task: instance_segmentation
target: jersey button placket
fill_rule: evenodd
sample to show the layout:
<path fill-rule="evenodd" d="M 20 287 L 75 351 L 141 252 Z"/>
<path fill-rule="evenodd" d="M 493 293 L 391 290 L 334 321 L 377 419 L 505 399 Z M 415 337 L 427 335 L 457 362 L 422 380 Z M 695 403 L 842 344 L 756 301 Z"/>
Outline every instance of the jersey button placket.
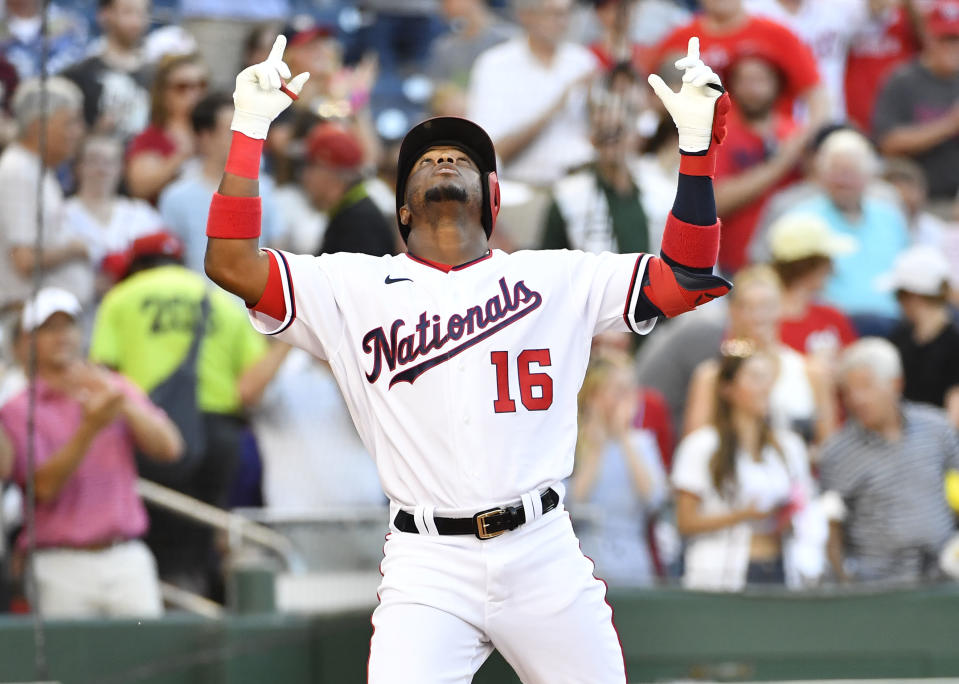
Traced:
<path fill-rule="evenodd" d="M 446 394 L 449 399 L 448 405 L 451 417 L 457 417 L 450 421 L 450 442 L 455 445 L 455 457 L 462 472 L 471 480 L 476 480 L 478 476 L 474 459 L 465 446 L 469 441 L 464 433 L 470 428 L 471 421 L 469 401 L 470 397 L 464 385 L 467 360 L 470 351 L 466 350 L 455 357 L 447 367 L 444 373 L 446 381 Z M 461 274 L 454 271 L 446 274 L 446 282 L 440 297 L 444 303 L 443 315 L 447 318 L 455 313 L 462 313 L 468 306 L 467 297 L 464 300 Z"/>

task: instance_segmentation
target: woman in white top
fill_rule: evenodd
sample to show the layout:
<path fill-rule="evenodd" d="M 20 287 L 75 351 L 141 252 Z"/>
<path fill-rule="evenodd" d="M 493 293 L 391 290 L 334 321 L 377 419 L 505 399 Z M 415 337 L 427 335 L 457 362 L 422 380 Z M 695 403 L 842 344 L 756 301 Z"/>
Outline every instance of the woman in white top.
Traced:
<path fill-rule="evenodd" d="M 729 296 L 729 339 L 743 339 L 772 358 L 775 366 L 774 381 L 770 398 L 770 420 L 774 427 L 794 430 L 804 437 L 808 443 L 820 443 L 837 428 L 837 413 L 835 397 L 828 375 L 820 364 L 783 344 L 779 337 L 780 320 L 782 315 L 782 284 L 770 266 L 756 265 L 740 270 L 734 280 L 734 287 Z M 689 434 L 710 422 L 714 413 L 719 363 L 711 359 L 701 363 L 694 372 L 688 391 L 683 434 Z"/>
<path fill-rule="evenodd" d="M 647 520 L 668 498 L 668 485 L 656 439 L 651 431 L 639 428 L 643 416 L 638 415 L 640 390 L 636 383 L 631 356 L 610 351 L 597 358 L 595 350 L 579 396 L 580 426 L 575 466 L 568 490 L 568 498 L 584 553 L 594 561 L 597 575 L 613 586 L 645 586 L 654 583 L 655 573 L 647 538 Z M 589 511 L 581 509 L 584 515 L 577 516 L 577 505 L 589 505 Z"/>
<path fill-rule="evenodd" d="M 750 343 L 734 339 L 725 344 L 726 353 L 717 365 L 713 420 L 686 436 L 677 448 L 671 480 L 676 491 L 677 528 L 686 541 L 683 585 L 691 589 L 737 591 L 747 583 L 783 583 L 785 579 L 783 552 L 792 514 L 804 506 L 814 492 L 804 444 L 797 434 L 771 426 L 768 412 L 776 373 L 775 359 L 763 352 L 755 353 Z"/>
<path fill-rule="evenodd" d="M 78 186 L 77 193 L 65 202 L 66 221 L 71 231 L 86 243 L 91 261 L 97 272 L 97 290 L 100 295 L 115 281 L 125 268 L 125 255 L 132 242 L 139 237 L 156 232 L 162 228 L 162 220 L 158 212 L 145 201 L 120 195 L 118 191 L 123 169 L 123 148 L 119 139 L 101 135 L 92 135 L 85 140 L 79 153 L 76 166 Z"/>

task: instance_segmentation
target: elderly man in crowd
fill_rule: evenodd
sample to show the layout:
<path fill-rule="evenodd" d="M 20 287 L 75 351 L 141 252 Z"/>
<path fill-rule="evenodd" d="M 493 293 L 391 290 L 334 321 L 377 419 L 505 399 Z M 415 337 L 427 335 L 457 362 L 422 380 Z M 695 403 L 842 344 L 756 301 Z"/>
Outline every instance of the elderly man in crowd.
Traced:
<path fill-rule="evenodd" d="M 867 192 L 869 186 L 876 178 L 879 171 L 879 162 L 869 141 L 860 134 L 851 130 L 839 130 L 830 134 L 822 144 L 815 159 L 815 172 L 819 192 L 794 206 L 794 212 L 817 216 L 825 221 L 832 231 L 855 239 L 858 246 L 854 251 L 834 258 L 835 270 L 824 291 L 824 299 L 849 315 L 862 335 L 887 333 L 899 312 L 895 299 L 891 293 L 881 291 L 876 284 L 877 277 L 891 269 L 896 256 L 909 245 L 908 227 L 903 213 L 892 201 Z"/>
<path fill-rule="evenodd" d="M 903 374 L 899 354 L 891 342 L 878 338 L 864 338 L 848 348 L 840 364 L 840 383 L 850 421 L 824 445 L 820 465 L 820 479 L 823 490 L 837 493 L 843 503 L 834 512 L 829 545 L 830 560 L 839 580 L 916 582 L 935 575 L 939 552 L 954 531 L 955 521 L 944 496 L 944 479 L 949 468 L 959 468 L 959 436 L 942 410 L 902 400 Z"/>
<path fill-rule="evenodd" d="M 53 617 L 83 617 L 110 615 L 151 617 L 161 615 L 162 609 L 154 557 L 139 539 L 147 529 L 147 514 L 135 488 L 137 473 L 134 449 L 159 462 L 175 462 L 180 456 L 183 444 L 175 425 L 124 377 L 84 362 L 81 353 L 80 304 L 73 295 L 59 288 L 44 288 L 24 306 L 20 324 L 21 335 L 35 333 L 37 370 L 35 428 L 36 553 L 32 556 L 39 594 L 34 598 L 43 614 Z M 24 488 L 27 479 L 28 411 L 30 389 L 25 389 L 0 408 L 0 424 L 13 445 L 13 479 Z M 21 550 L 28 546 L 25 534 L 17 542 Z"/>
<path fill-rule="evenodd" d="M 53 169 L 75 157 L 84 129 L 81 110 L 82 94 L 72 82 L 55 76 L 46 81 L 46 101 L 45 144 L 41 150 L 41 85 L 38 79 L 21 83 L 14 97 L 13 110 L 18 128 L 17 140 L 6 148 L 0 156 L 0 311 L 19 305 L 29 296 L 31 274 L 36 266 L 43 269 L 47 284 L 56 285 L 74 293 L 83 303 L 92 299 L 94 279 L 86 245 L 70 232 L 64 220 L 64 196 Z M 42 254 L 33 249 L 37 227 L 37 192 L 42 161 L 46 168 L 42 185 L 43 199 L 44 247 Z"/>

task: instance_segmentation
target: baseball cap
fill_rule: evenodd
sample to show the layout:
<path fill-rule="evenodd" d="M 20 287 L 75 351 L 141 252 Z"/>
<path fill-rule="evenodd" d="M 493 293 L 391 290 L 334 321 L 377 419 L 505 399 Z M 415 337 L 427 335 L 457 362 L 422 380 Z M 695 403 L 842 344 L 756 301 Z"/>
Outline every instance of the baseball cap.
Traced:
<path fill-rule="evenodd" d="M 314 18 L 307 15 L 298 15 L 288 24 L 283 29 L 281 33 L 287 37 L 287 43 L 288 47 L 294 47 L 306 44 L 316 39 L 332 37 L 335 34 L 334 28 L 330 25 L 318 22 Z"/>
<path fill-rule="evenodd" d="M 130 248 L 130 262 L 135 261 L 140 258 L 152 256 L 168 256 L 175 259 L 182 259 L 184 250 L 184 244 L 178 236 L 170 232 L 162 230 L 136 238 Z"/>
<path fill-rule="evenodd" d="M 306 155 L 309 162 L 320 163 L 333 168 L 343 170 L 351 170 L 358 169 L 363 163 L 363 151 L 360 143 L 356 136 L 344 128 L 336 124 L 325 122 L 313 127 L 307 136 L 306 145 Z"/>
<path fill-rule="evenodd" d="M 45 287 L 38 291 L 35 296 L 25 303 L 21 317 L 21 327 L 24 332 L 29 332 L 41 326 L 55 313 L 61 312 L 76 318 L 80 315 L 82 308 L 76 296 L 66 290 L 56 287 Z"/>
<path fill-rule="evenodd" d="M 769 242 L 773 260 L 779 262 L 790 262 L 817 256 L 831 258 L 856 251 L 857 245 L 855 238 L 833 231 L 823 219 L 813 214 L 791 213 L 780 217 L 770 228 Z"/>
<path fill-rule="evenodd" d="M 946 36 L 950 35 L 959 36 L 959 2 L 945 1 L 940 0 L 934 4 L 932 8 L 926 13 L 926 27 L 929 34 L 938 37 Z"/>
<path fill-rule="evenodd" d="M 951 281 L 950 264 L 940 251 L 928 245 L 916 245 L 901 253 L 895 261 L 892 269 L 879 277 L 876 283 L 879 289 L 887 291 L 904 291 L 919 295 L 936 296 L 941 294 L 943 284 L 947 284 Z"/>
<path fill-rule="evenodd" d="M 397 170 L 396 204 L 397 218 L 402 236 L 406 241 L 410 229 L 399 221 L 399 210 L 405 204 L 406 187 L 413 164 L 431 147 L 446 145 L 463 150 L 477 166 L 484 181 L 482 185 L 484 195 L 483 210 L 483 224 L 488 237 L 492 232 L 495 217 L 494 202 L 498 211 L 499 198 L 490 196 L 492 190 L 488 181 L 490 174 L 496 174 L 496 157 L 493 144 L 489 136 L 478 124 L 462 117 L 435 117 L 424 121 L 413 127 L 403 139 L 399 152 Z"/>

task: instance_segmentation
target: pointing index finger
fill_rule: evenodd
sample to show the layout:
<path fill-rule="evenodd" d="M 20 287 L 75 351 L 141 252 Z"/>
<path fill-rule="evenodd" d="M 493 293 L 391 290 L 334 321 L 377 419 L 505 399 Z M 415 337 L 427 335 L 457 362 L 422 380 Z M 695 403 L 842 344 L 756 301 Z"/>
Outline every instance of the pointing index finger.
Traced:
<path fill-rule="evenodd" d="M 694 36 L 689 39 L 688 44 L 687 56 L 686 59 L 691 62 L 699 61 L 700 57 L 700 50 L 699 37 Z"/>
<path fill-rule="evenodd" d="M 287 42 L 286 37 L 282 34 L 278 35 L 267 59 L 267 61 L 282 61 Z"/>

